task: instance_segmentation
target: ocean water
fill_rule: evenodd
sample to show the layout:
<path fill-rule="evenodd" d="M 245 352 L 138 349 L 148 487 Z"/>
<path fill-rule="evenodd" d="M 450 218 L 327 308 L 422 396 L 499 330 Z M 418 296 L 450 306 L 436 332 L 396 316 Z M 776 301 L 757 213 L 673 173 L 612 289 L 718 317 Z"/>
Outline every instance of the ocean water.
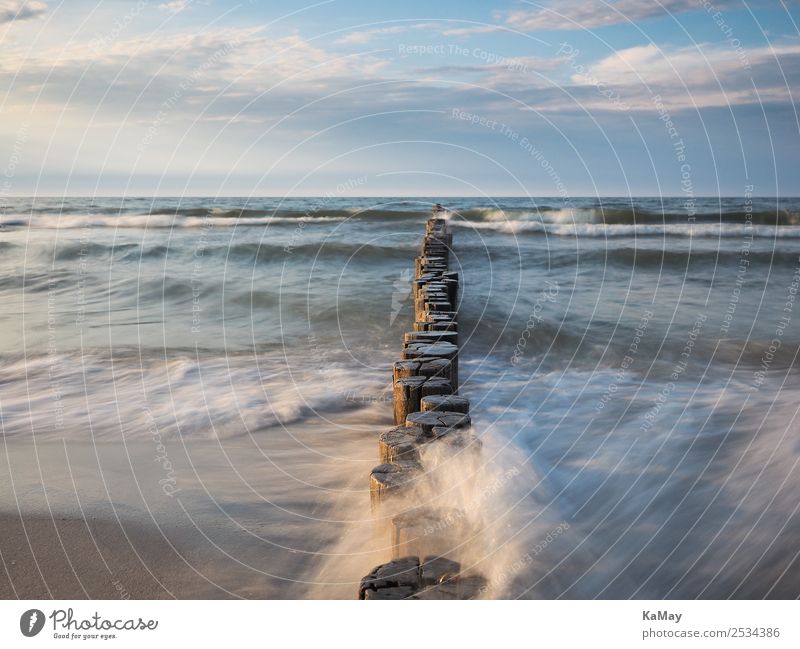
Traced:
<path fill-rule="evenodd" d="M 270 596 L 346 596 L 361 574 L 331 576 L 331 558 L 359 555 L 352 545 L 335 549 L 347 525 L 365 523 L 366 475 L 374 462 L 376 434 L 390 421 L 390 363 L 398 356 L 414 305 L 409 294 L 413 263 L 431 203 L 442 200 L 454 231 L 454 263 L 461 273 L 461 392 L 470 398 L 476 432 L 483 438 L 487 481 L 471 499 L 483 537 L 477 562 L 490 579 L 493 597 L 796 597 L 800 595 L 800 199 L 684 198 L 9 198 L 0 219 L 0 416 L 7 459 L 32 444 L 42 448 L 109 448 L 112 445 L 139 449 L 124 471 L 150 485 L 134 498 L 99 488 L 79 506 L 166 510 L 205 530 L 221 520 L 267 544 L 273 564 L 257 569 L 298 589 L 269 591 Z M 71 507 L 77 493 L 66 481 L 8 460 L 4 507 Z M 159 444 L 185 460 L 166 467 Z M 182 515 L 166 491 L 183 490 Z M 285 557 L 306 554 L 310 559 L 300 567 Z M 193 462 L 192 448 L 204 448 L 203 462 Z M 366 552 L 355 571 L 375 556 Z"/>

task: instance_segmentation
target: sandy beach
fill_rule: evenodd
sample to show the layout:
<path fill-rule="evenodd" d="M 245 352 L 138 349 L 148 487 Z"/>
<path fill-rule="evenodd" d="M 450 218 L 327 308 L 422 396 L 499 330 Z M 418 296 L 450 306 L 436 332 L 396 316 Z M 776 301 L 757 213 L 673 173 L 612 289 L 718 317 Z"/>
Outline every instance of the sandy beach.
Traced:
<path fill-rule="evenodd" d="M 136 525 L 93 519 L 85 520 L 56 515 L 52 518 L 3 513 L 0 517 L 0 552 L 4 569 L 0 577 L 0 598 L 39 599 L 141 599 L 231 597 L 223 589 L 216 587 L 203 576 L 206 569 L 203 558 L 174 544 L 155 530 Z"/>
<path fill-rule="evenodd" d="M 352 520 L 369 513 L 369 497 L 365 489 L 348 491 L 349 475 L 310 450 L 283 442 L 266 452 L 282 469 L 277 471 L 259 452 L 242 444 L 198 443 L 170 446 L 169 455 L 177 489 L 171 496 L 164 489 L 163 464 L 154 461 L 154 448 L 148 444 L 6 443 L 0 482 L 3 498 L 0 508 L 0 598 L 55 599 L 263 598 L 352 597 L 355 578 L 324 569 L 339 543 L 359 522 Z M 355 560 L 354 574 L 372 562 L 367 549 L 359 548 L 364 554 Z M 337 501 L 348 504 L 350 519 L 343 517 Z M 325 487 L 321 491 L 310 485 L 312 478 Z"/>

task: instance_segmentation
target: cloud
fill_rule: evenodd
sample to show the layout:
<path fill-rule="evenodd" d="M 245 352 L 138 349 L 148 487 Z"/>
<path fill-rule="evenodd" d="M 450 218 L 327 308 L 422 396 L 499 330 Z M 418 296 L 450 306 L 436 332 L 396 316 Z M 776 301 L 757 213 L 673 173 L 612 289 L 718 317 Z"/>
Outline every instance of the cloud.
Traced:
<path fill-rule="evenodd" d="M 713 107 L 759 103 L 763 101 L 792 102 L 790 89 L 798 87 L 800 80 L 800 42 L 795 40 L 787 43 L 737 51 L 728 44 L 705 44 L 664 50 L 652 44 L 623 49 L 582 69 L 575 70 L 571 77 L 572 83 L 581 86 L 598 86 L 617 89 L 626 102 L 635 107 L 646 107 L 652 105 L 652 94 L 661 94 L 666 104 L 674 108 Z"/>
<path fill-rule="evenodd" d="M 169 2 L 160 4 L 158 5 L 158 9 L 162 11 L 166 11 L 174 13 L 177 13 L 182 11 L 191 5 L 193 0 L 174 0 Z"/>
<path fill-rule="evenodd" d="M 40 0 L 0 0 L 0 24 L 11 22 L 17 20 L 23 20 L 37 17 L 45 13 L 47 9 L 47 4 Z"/>
<path fill-rule="evenodd" d="M 366 111 L 375 114 L 421 109 L 445 114 L 455 105 L 485 115 L 517 117 L 527 108 L 567 119 L 586 109 L 599 113 L 620 112 L 602 91 L 611 87 L 632 110 L 652 111 L 652 93 L 660 93 L 671 110 L 753 103 L 760 99 L 785 104 L 791 101 L 776 60 L 784 67 L 790 88 L 800 87 L 800 40 L 747 52 L 752 71 L 743 72 L 742 63 L 727 44 L 665 49 L 648 46 L 627 48 L 580 68 L 566 56 L 486 59 L 476 55 L 485 51 L 471 48 L 470 55 L 440 59 L 441 66 L 409 70 L 408 59 L 395 65 L 392 55 L 343 54 L 295 34 L 277 35 L 264 28 L 231 27 L 169 34 L 169 38 L 122 37 L 99 48 L 77 41 L 31 52 L 23 45 L 8 48 L 0 60 L 0 83 L 9 89 L 9 104 L 22 114 L 32 111 L 45 123 L 61 112 L 77 125 L 122 125 L 145 129 L 157 118 L 160 137 L 174 127 L 176 134 L 189 122 L 236 123 L 243 129 L 255 129 L 257 124 L 279 125 L 271 137 L 296 138 L 335 123 L 359 118 Z M 752 87 L 751 74 L 758 88 L 758 96 Z"/>
<path fill-rule="evenodd" d="M 440 26 L 438 24 L 426 22 L 420 23 L 410 23 L 350 32 L 335 41 L 336 44 L 351 44 L 361 45 L 369 42 L 376 38 L 388 35 L 397 34 L 418 30 L 429 30 L 438 31 Z"/>
<path fill-rule="evenodd" d="M 506 15 L 506 24 L 510 27 L 523 31 L 552 30 L 572 30 L 584 28 L 599 28 L 629 21 L 636 22 L 685 12 L 705 10 L 701 0 L 661 0 L 657 2 L 645 2 L 641 0 L 620 0 L 604 2 L 600 0 L 573 0 L 568 2 L 545 4 L 534 10 L 518 10 L 510 12 Z M 742 4 L 740 0 L 714 0 L 713 4 L 716 9 L 721 9 L 727 6 Z"/>
<path fill-rule="evenodd" d="M 359 45 L 367 43 L 378 36 L 401 33 L 407 31 L 409 27 L 403 26 L 391 26 L 393 27 L 378 28 L 367 30 L 357 31 L 351 32 L 340 38 L 335 41 L 338 44 L 355 44 Z"/>
<path fill-rule="evenodd" d="M 263 27 L 243 28 L 214 28 L 205 31 L 175 33 L 166 38 L 134 37 L 105 41 L 101 50 L 93 46 L 93 42 L 84 43 L 75 41 L 63 46 L 29 52 L 26 48 L 9 49 L 0 60 L 0 72 L 17 73 L 30 76 L 49 75 L 54 67 L 63 73 L 73 69 L 81 74 L 90 66 L 95 74 L 120 73 L 123 78 L 130 73 L 146 72 L 148 78 L 179 78 L 199 67 L 222 48 L 229 51 L 208 74 L 229 81 L 252 74 L 265 81 L 305 73 L 304 80 L 310 75 L 331 76 L 356 67 L 357 57 L 350 57 L 344 60 L 317 47 L 298 35 L 278 37 L 268 35 Z M 314 67 L 328 65 L 325 71 L 313 72 Z"/>
<path fill-rule="evenodd" d="M 127 38 L 106 42 L 101 50 L 89 44 L 74 42 L 62 47 L 38 50 L 31 55 L 24 46 L 8 49 L 0 60 L 0 85 L 9 88 L 9 101 L 15 106 L 36 105 L 39 112 L 63 107 L 75 116 L 99 111 L 110 120 L 129 114 L 128 120 L 151 119 L 172 97 L 168 118 L 178 120 L 183 114 L 193 115 L 204 109 L 203 119 L 235 114 L 242 106 L 254 103 L 273 119 L 318 95 L 361 84 L 375 75 L 386 62 L 370 56 L 355 55 L 344 56 L 326 51 L 298 35 L 274 36 L 263 28 L 220 28 L 201 32 L 174 33 L 168 38 Z"/>
<path fill-rule="evenodd" d="M 498 25 L 480 25 L 478 26 L 446 29 L 441 32 L 443 36 L 467 36 L 477 34 L 490 33 L 508 30 L 506 28 Z"/>
<path fill-rule="evenodd" d="M 414 74 L 426 79 L 441 79 L 448 78 L 452 80 L 479 78 L 480 86 L 506 91 L 522 88 L 539 87 L 551 85 L 543 75 L 562 68 L 567 60 L 566 57 L 539 57 L 527 56 L 505 57 L 488 53 L 483 57 L 484 50 L 474 50 L 479 55 L 468 58 L 469 63 L 462 63 L 425 67 L 414 70 Z"/>
<path fill-rule="evenodd" d="M 622 49 L 591 64 L 583 65 L 567 56 L 545 58 L 516 57 L 490 64 L 473 60 L 459 64 L 417 69 L 414 73 L 419 83 L 441 84 L 445 79 L 453 82 L 442 94 L 461 95 L 463 105 L 469 104 L 465 96 L 469 92 L 478 104 L 480 95 L 490 105 L 549 113 L 574 114 L 584 110 L 615 113 L 628 110 L 653 112 L 653 95 L 661 95 L 662 104 L 673 111 L 757 105 L 761 102 L 789 106 L 793 104 L 792 90 L 800 86 L 800 41 L 796 39 L 784 43 L 737 52 L 728 43 L 666 48 L 649 45 Z M 504 101 L 492 92 L 509 97 Z"/>

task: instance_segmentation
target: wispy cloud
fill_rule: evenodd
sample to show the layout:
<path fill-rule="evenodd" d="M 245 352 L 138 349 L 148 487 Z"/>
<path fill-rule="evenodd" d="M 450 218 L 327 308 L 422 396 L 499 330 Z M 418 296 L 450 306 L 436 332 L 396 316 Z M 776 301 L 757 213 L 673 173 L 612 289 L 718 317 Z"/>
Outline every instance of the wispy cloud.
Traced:
<path fill-rule="evenodd" d="M 100 52 L 88 44 L 78 43 L 30 54 L 23 46 L 8 49 L 0 60 L 0 85 L 9 85 L 9 95 L 17 105 L 67 106 L 73 115 L 82 109 L 107 111 L 109 116 L 130 112 L 131 118 L 141 115 L 146 119 L 157 111 L 164 100 L 176 94 L 181 95 L 180 106 L 170 111 L 170 117 L 179 118 L 182 109 L 191 114 L 200 106 L 215 104 L 208 112 L 208 118 L 230 113 L 268 93 L 277 114 L 286 109 L 286 97 L 307 100 L 311 95 L 361 83 L 375 75 L 386 63 L 368 55 L 341 56 L 317 47 L 299 35 L 274 36 L 263 28 L 220 28 L 203 32 L 174 33 L 169 39 L 127 38 L 111 42 Z"/>
<path fill-rule="evenodd" d="M 584 28 L 598 28 L 631 21 L 636 22 L 687 12 L 705 10 L 700 0 L 664 0 L 647 2 L 640 0 L 618 0 L 605 2 L 601 0 L 572 0 L 567 2 L 559 2 L 529 3 L 535 8 L 512 11 L 505 16 L 507 25 L 521 31 L 556 30 L 574 30 Z M 713 4 L 718 8 L 741 4 L 740 0 L 714 0 Z"/>
<path fill-rule="evenodd" d="M 445 95 L 449 93 L 460 101 L 491 107 L 503 105 L 507 108 L 568 115 L 584 111 L 616 113 L 622 110 L 653 112 L 653 95 L 661 95 L 662 103 L 673 111 L 756 105 L 762 102 L 790 106 L 797 99 L 791 94 L 800 84 L 800 41 L 795 40 L 772 46 L 749 49 L 744 60 L 726 44 L 702 44 L 690 47 L 658 47 L 652 44 L 622 49 L 591 64 L 580 65 L 568 56 L 544 57 L 519 57 L 491 65 L 474 63 L 423 68 L 415 71 L 418 82 L 440 83 L 444 78 L 455 82 L 450 91 L 439 91 Z M 513 97 L 513 101 L 498 100 L 498 97 Z"/>
<path fill-rule="evenodd" d="M 158 4 L 158 10 L 174 13 L 178 13 L 186 9 L 192 4 L 194 0 L 173 0 L 165 3 Z"/>
<path fill-rule="evenodd" d="M 571 76 L 572 83 L 579 85 L 599 85 L 618 89 L 627 103 L 634 107 L 650 107 L 653 93 L 661 94 L 665 103 L 675 108 L 697 108 L 750 104 L 766 101 L 792 102 L 791 92 L 800 82 L 800 41 L 751 49 L 746 52 L 746 63 L 725 44 L 701 44 L 689 47 L 666 49 L 651 44 L 623 49 L 588 66 L 586 70 Z"/>
<path fill-rule="evenodd" d="M 86 44 L 77 43 L 32 54 L 24 48 L 8 48 L 0 62 L 0 83 L 8 83 L 15 103 L 22 106 L 41 97 L 51 107 L 68 101 L 70 110 L 108 108 L 110 117 L 117 108 L 135 106 L 130 115 L 152 115 L 161 103 L 183 85 L 181 104 L 169 114 L 177 120 L 183 107 L 189 113 L 207 105 L 203 119 L 224 119 L 249 105 L 266 119 L 324 94 L 331 97 L 314 108 L 332 115 L 368 84 L 379 84 L 382 92 L 366 91 L 375 110 L 412 106 L 438 96 L 444 103 L 474 101 L 476 106 L 494 106 L 505 95 L 540 111 L 617 110 L 600 91 L 611 87 L 631 109 L 651 110 L 652 93 L 660 93 L 673 109 L 751 104 L 761 100 L 791 102 L 789 88 L 800 87 L 800 41 L 747 51 L 749 70 L 744 74 L 742 62 L 726 44 L 703 44 L 698 47 L 659 48 L 652 44 L 622 49 L 602 59 L 578 67 L 566 56 L 537 57 L 519 56 L 492 59 L 443 57 L 442 65 L 416 68 L 411 81 L 407 68 L 394 72 L 392 57 L 358 53 L 346 56 L 319 46 L 297 34 L 277 37 L 262 28 L 230 28 L 172 34 L 169 39 L 127 38 L 111 42 L 100 52 Z M 346 100 L 337 99 L 339 91 Z"/>
<path fill-rule="evenodd" d="M 412 22 L 403 24 L 352 31 L 337 39 L 334 43 L 341 44 L 360 45 L 368 43 L 378 38 L 407 32 L 424 30 L 439 31 L 441 24 L 429 22 Z"/>
<path fill-rule="evenodd" d="M 445 36 L 465 36 L 502 31 L 506 31 L 505 27 L 497 25 L 479 25 L 475 26 L 445 29 L 441 33 Z"/>
<path fill-rule="evenodd" d="M 477 23 L 464 26 L 464 21 L 458 20 L 451 21 L 423 22 L 362 30 L 350 32 L 335 41 L 336 44 L 353 45 L 363 45 L 380 38 L 415 31 L 428 31 L 436 35 L 447 38 L 467 36 L 477 36 L 490 33 L 514 31 L 514 27 L 501 24 L 483 24 Z M 502 23 L 503 18 L 500 14 L 496 14 L 498 21 Z M 546 44 L 545 41 L 531 37 L 540 42 Z M 455 24 L 460 26 L 447 26 Z"/>
<path fill-rule="evenodd" d="M 44 1 L 38 0 L 0 0 L 0 23 L 6 23 L 18 20 L 24 20 L 36 17 L 45 13 L 47 9 L 47 5 Z"/>
<path fill-rule="evenodd" d="M 367 30 L 355 31 L 349 33 L 339 38 L 335 42 L 338 44 L 354 44 L 358 45 L 365 44 L 380 36 L 402 33 L 408 30 L 408 26 L 390 26 L 392 27 L 376 28 Z"/>

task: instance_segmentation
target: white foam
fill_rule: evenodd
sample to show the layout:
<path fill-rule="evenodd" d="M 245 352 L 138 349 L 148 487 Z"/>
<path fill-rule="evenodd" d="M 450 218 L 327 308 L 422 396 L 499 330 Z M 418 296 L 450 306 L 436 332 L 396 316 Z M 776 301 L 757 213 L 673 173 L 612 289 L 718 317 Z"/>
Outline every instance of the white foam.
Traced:
<path fill-rule="evenodd" d="M 346 217 L 339 216 L 298 217 L 203 217 L 148 214 L 132 215 L 99 215 L 93 214 L 73 215 L 7 215 L 0 223 L 4 228 L 17 228 L 21 227 L 55 229 L 78 229 L 86 227 L 129 228 L 201 228 L 205 227 L 224 228 L 238 226 L 267 226 L 272 224 L 327 223 L 346 221 Z"/>
<path fill-rule="evenodd" d="M 6 364 L 0 371 L 0 382 L 3 386 L 2 416 L 4 437 L 42 440 L 60 438 L 108 441 L 146 439 L 157 433 L 164 438 L 210 439 L 242 436 L 268 428 L 285 426 L 307 419 L 325 418 L 343 410 L 360 408 L 376 404 L 383 381 L 366 371 L 356 373 L 335 365 L 304 366 L 296 359 L 290 362 L 291 372 L 284 358 L 254 358 L 250 356 L 224 356 L 199 359 L 187 356 L 168 360 L 140 360 L 135 356 L 109 358 L 87 353 L 33 357 Z"/>
<path fill-rule="evenodd" d="M 540 233 L 557 236 L 584 237 L 610 237 L 661 236 L 732 238 L 750 236 L 761 238 L 800 238 L 800 226 L 754 226 L 748 227 L 738 224 L 639 224 L 567 223 L 544 223 L 539 221 L 509 220 L 501 222 L 484 222 L 454 221 L 453 225 L 470 229 L 495 231 L 512 234 L 531 233 Z"/>

